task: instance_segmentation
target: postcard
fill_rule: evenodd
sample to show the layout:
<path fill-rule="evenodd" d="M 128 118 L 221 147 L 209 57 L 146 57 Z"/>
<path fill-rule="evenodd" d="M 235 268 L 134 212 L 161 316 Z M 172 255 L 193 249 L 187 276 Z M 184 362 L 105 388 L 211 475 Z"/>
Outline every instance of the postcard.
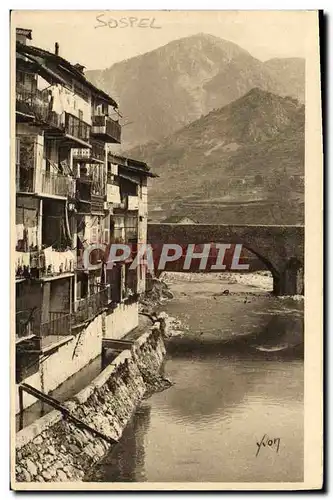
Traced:
<path fill-rule="evenodd" d="M 320 65 L 320 11 L 95 11 L 15 10 L 11 12 L 11 425 L 11 489 L 20 490 L 301 490 L 323 488 L 323 259 L 323 164 Z"/>

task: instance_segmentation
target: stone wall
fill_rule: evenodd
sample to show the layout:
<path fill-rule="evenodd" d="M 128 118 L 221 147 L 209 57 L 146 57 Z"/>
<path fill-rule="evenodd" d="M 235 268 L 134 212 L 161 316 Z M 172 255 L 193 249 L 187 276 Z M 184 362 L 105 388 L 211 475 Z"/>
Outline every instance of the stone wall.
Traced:
<path fill-rule="evenodd" d="M 125 335 L 138 326 L 139 317 L 138 314 L 138 301 L 130 304 L 122 303 L 118 304 L 116 308 L 111 313 L 106 315 L 105 330 L 104 337 L 107 339 L 121 339 Z"/>
<path fill-rule="evenodd" d="M 135 342 L 131 350 L 124 351 L 87 387 L 66 403 L 67 408 L 76 416 L 95 429 L 114 439 L 119 440 L 137 405 L 149 388 L 150 381 L 158 375 L 165 353 L 164 343 L 160 330 L 153 328 Z M 99 461 L 114 445 L 88 431 L 79 428 L 68 420 L 65 420 L 60 412 L 53 411 L 17 433 L 16 438 L 16 489 L 23 487 L 22 483 L 65 482 L 82 481 L 93 465 Z"/>
<path fill-rule="evenodd" d="M 150 223 L 148 226 L 148 232 L 147 239 L 148 243 L 157 245 L 167 243 L 176 243 L 181 245 L 192 244 L 216 243 L 241 244 L 260 258 L 277 270 L 283 269 L 288 261 L 292 258 L 297 258 L 302 263 L 304 259 L 304 226 L 276 226 L 254 225 L 234 225 L 212 224 L 169 224 L 165 223 L 159 224 Z"/>
<path fill-rule="evenodd" d="M 50 356 L 41 357 L 38 371 L 24 380 L 23 381 L 46 393 L 48 393 L 53 390 L 74 374 L 83 368 L 91 361 L 101 354 L 102 347 L 103 325 L 103 313 L 94 318 L 91 322 L 74 336 L 68 338 L 68 342 L 59 347 Z M 27 408 L 36 402 L 36 399 L 31 395 L 23 393 L 23 407 Z M 16 412 L 19 412 L 19 407 L 18 386 L 17 385 L 16 396 Z"/>
<path fill-rule="evenodd" d="M 299 293 L 304 273 L 304 226 L 298 225 L 293 226 L 281 225 L 238 225 L 210 224 L 186 224 L 149 223 L 147 239 L 149 244 L 153 245 L 172 244 L 176 243 L 180 245 L 212 243 L 240 244 L 259 258 L 271 272 L 273 277 L 273 294 L 278 295 L 293 295 Z M 296 279 L 289 271 L 290 266 L 296 260 L 300 272 Z"/>
<path fill-rule="evenodd" d="M 29 384 L 43 392 L 48 393 L 56 388 L 102 353 L 102 338 L 121 339 L 125 335 L 138 326 L 138 303 L 136 302 L 131 304 L 121 303 L 109 314 L 105 313 L 100 314 L 93 319 L 89 324 L 76 333 L 76 335 L 68 336 L 66 343 L 57 348 L 52 354 L 44 357 L 40 356 L 32 366 L 30 360 L 27 361 L 31 368 L 31 373 L 28 373 L 20 380 Z M 24 393 L 23 398 L 23 408 L 27 408 L 36 402 L 36 399 L 31 395 Z M 16 414 L 19 410 L 19 406 L 18 385 L 16 391 Z M 19 363 L 24 365 L 24 359 Z"/>

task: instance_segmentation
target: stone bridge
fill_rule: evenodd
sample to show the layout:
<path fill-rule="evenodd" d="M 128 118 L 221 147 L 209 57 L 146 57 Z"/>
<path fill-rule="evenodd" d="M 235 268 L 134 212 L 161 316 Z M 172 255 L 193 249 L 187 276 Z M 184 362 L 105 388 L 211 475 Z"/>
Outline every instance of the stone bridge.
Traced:
<path fill-rule="evenodd" d="M 260 259 L 272 273 L 273 279 L 273 293 L 277 295 L 291 295 L 304 293 L 304 225 L 295 226 L 287 225 L 237 225 L 193 224 L 149 223 L 147 242 L 153 245 L 176 243 L 180 245 L 212 243 L 241 244 Z"/>

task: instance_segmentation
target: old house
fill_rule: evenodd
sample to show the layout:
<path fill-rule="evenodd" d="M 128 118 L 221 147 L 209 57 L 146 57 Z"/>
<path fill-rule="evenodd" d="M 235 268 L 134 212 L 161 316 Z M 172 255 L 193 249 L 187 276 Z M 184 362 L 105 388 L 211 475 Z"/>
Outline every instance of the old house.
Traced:
<path fill-rule="evenodd" d="M 121 133 L 117 103 L 107 94 L 90 83 L 84 76 L 84 67 L 78 64 L 73 65 L 60 56 L 60 46 L 56 42 L 54 53 L 29 45 L 32 38 L 31 30 L 19 29 L 17 33 L 16 54 L 16 145 L 15 149 L 16 211 L 15 245 L 16 311 L 16 368 L 17 382 L 26 380 L 40 390 L 49 392 L 101 353 L 102 336 L 119 338 L 138 325 L 138 297 L 145 289 L 145 269 L 139 266 L 135 273 L 129 271 L 124 264 L 112 272 L 107 272 L 101 254 L 92 252 L 88 264 L 83 257 L 92 245 L 103 244 L 107 245 L 119 238 L 136 245 L 147 237 L 147 177 L 152 176 L 146 164 L 133 160 L 115 156 L 110 153 L 110 145 L 120 143 Z M 25 395 L 24 407 L 31 404 L 34 398 Z"/>

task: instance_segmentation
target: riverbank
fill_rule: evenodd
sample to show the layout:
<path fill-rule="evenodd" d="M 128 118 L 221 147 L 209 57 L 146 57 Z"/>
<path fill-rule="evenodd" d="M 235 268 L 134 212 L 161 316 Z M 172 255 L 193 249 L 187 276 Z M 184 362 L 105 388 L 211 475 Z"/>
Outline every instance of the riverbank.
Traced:
<path fill-rule="evenodd" d="M 166 352 L 161 332 L 155 327 L 137 339 L 130 350 L 125 350 L 95 378 L 93 382 L 64 404 L 70 413 L 92 428 L 92 432 L 77 425 L 58 411 L 54 410 L 23 429 L 16 434 L 16 479 L 18 486 L 22 483 L 45 482 L 69 482 L 82 481 L 93 465 L 99 460 L 115 445 L 111 443 L 119 440 L 123 431 L 140 401 L 154 390 L 159 390 L 163 384 L 163 379 L 158 375 Z M 94 429 L 100 433 L 96 436 Z"/>
<path fill-rule="evenodd" d="M 202 343 L 225 347 L 226 344 L 247 340 L 256 346 L 269 349 L 280 348 L 291 348 L 303 345 L 303 320 L 304 298 L 300 296 L 288 297 L 276 297 L 272 295 L 272 279 L 270 273 L 264 272 L 247 274 L 240 273 L 200 274 L 167 273 L 162 278 L 170 289 L 173 298 L 167 301 L 167 311 L 169 316 L 175 318 L 176 324 L 168 343 L 170 350 L 175 346 L 180 350 L 183 345 L 192 349 L 199 347 Z M 165 310 L 165 301 L 157 307 L 159 312 Z"/>
<path fill-rule="evenodd" d="M 230 276 L 169 274 L 162 277 L 169 285 L 172 298 L 167 300 L 161 296 L 157 310 L 164 317 L 167 329 L 165 373 L 174 383 L 167 391 L 156 393 L 140 404 L 126 428 L 118 445 L 92 469 L 89 480 L 104 482 L 252 482 L 303 481 L 303 396 L 304 378 L 302 350 L 303 338 L 303 299 L 299 297 L 277 298 L 270 294 L 266 276 L 266 288 L 260 275 Z M 263 448 L 257 457 L 257 444 L 265 437 L 280 439 L 279 450 Z"/>
<path fill-rule="evenodd" d="M 246 275 L 169 274 L 160 281 L 152 294 L 145 296 L 141 307 L 149 333 L 144 333 L 139 329 L 132 333 L 133 349 L 123 352 L 87 387 L 65 404 L 68 408 L 91 426 L 119 442 L 112 444 L 88 431 L 78 428 L 58 412 L 54 411 L 17 433 L 16 479 L 20 483 L 71 481 L 198 481 L 277 480 L 278 476 L 293 481 L 299 480 L 302 468 L 303 363 L 302 358 L 303 332 L 303 301 L 301 297 L 273 297 L 269 290 L 269 276 L 264 274 Z M 272 468 L 267 470 L 267 456 L 253 462 L 253 449 L 264 427 L 266 433 L 278 432 L 282 440 L 283 462 L 271 458 Z M 163 377 L 159 376 L 165 353 L 165 344 L 168 352 Z M 245 453 L 235 456 L 235 451 L 242 441 Z M 211 452 L 216 458 L 216 467 L 207 466 L 211 461 Z M 294 453 L 288 452 L 287 442 L 292 444 Z M 158 321 L 152 326 L 149 316 Z"/>

